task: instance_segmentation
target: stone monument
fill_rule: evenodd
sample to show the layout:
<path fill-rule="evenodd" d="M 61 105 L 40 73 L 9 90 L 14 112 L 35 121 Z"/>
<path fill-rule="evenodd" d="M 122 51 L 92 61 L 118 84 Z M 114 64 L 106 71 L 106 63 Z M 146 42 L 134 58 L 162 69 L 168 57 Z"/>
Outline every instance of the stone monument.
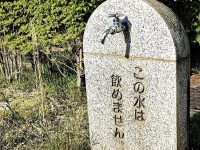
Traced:
<path fill-rule="evenodd" d="M 188 150 L 188 140 L 189 92 L 189 58 L 190 54 L 188 40 L 182 25 L 174 13 L 167 7 L 155 0 L 107 0 L 96 9 L 88 21 L 84 35 L 83 45 L 86 82 L 86 86 L 88 105 L 89 127 L 91 146 L 93 150 Z"/>

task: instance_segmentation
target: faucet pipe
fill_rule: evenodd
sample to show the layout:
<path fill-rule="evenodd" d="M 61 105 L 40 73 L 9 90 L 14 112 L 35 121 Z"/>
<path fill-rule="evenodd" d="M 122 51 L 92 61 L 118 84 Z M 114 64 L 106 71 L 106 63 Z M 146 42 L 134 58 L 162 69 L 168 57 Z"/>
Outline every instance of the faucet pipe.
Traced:
<path fill-rule="evenodd" d="M 101 42 L 103 45 L 108 34 L 113 34 L 114 32 L 115 31 L 111 28 L 110 28 L 106 30 L 105 30 L 102 35 L 101 40 Z"/>
<path fill-rule="evenodd" d="M 105 30 L 102 35 L 101 39 L 101 43 L 104 44 L 104 42 L 108 34 L 110 34 L 114 35 L 115 33 L 119 33 L 126 30 L 126 26 L 124 25 L 119 26 L 117 25 L 112 25 L 114 26 L 110 26 L 109 29 Z"/>

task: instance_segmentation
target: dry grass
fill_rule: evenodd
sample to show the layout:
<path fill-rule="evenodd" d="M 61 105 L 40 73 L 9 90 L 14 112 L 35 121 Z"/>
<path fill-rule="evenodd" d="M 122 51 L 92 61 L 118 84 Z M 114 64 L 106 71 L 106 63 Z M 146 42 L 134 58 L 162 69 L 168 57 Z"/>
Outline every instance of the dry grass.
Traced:
<path fill-rule="evenodd" d="M 86 100 L 84 96 L 77 91 L 74 90 L 70 91 L 65 90 L 68 94 L 68 98 L 62 99 L 57 99 L 52 97 L 52 93 L 49 98 L 47 94 L 48 93 L 47 89 L 43 89 L 41 94 L 41 90 L 30 93 L 16 91 L 14 92 L 4 92 L 7 104 L 10 106 L 10 110 L 4 111 L 0 111 L 0 138 L 0 149 L 18 149 L 20 150 L 25 149 L 29 149 L 66 150 L 66 149 L 73 150 L 90 149 L 89 144 L 88 124 L 87 117 L 87 109 Z"/>

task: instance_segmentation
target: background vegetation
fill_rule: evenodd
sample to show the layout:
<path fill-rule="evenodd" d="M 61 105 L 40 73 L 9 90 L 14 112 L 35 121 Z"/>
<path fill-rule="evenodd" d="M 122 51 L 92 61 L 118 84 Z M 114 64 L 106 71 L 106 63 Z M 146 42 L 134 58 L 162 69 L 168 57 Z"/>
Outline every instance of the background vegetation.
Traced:
<path fill-rule="evenodd" d="M 177 1 L 171 0 L 158 0 L 163 3 L 172 9 L 180 19 L 184 26 L 190 42 L 191 58 L 191 69 L 192 73 L 200 73 L 200 1 L 198 0 L 175 0 Z"/>
<path fill-rule="evenodd" d="M 7 104 L 7 111 L 0 110 L 0 149 L 71 149 L 75 150 L 86 149 L 90 149 L 89 142 L 86 100 L 84 85 L 84 78 L 82 48 L 82 37 L 87 20 L 96 7 L 106 0 L 23 0 L 18 0 L 4 1 L 0 1 L 0 101 Z M 191 44 L 191 54 L 192 70 L 194 74 L 200 72 L 200 1 L 175 1 L 159 0 L 170 7 L 179 17 L 183 22 Z M 197 115 L 191 122 L 191 132 L 199 132 Z M 199 147 L 197 138 L 192 138 L 192 148 Z M 199 133 L 195 137 L 200 137 Z"/>

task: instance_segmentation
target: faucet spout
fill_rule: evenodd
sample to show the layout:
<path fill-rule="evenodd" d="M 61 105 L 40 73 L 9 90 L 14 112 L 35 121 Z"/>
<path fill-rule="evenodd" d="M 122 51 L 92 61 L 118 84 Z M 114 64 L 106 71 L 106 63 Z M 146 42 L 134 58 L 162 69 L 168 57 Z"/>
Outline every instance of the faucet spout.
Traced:
<path fill-rule="evenodd" d="M 101 43 L 104 44 L 104 42 L 108 34 L 112 34 L 113 33 L 113 29 L 112 28 L 108 28 L 110 29 L 105 30 L 102 35 L 101 39 Z"/>

